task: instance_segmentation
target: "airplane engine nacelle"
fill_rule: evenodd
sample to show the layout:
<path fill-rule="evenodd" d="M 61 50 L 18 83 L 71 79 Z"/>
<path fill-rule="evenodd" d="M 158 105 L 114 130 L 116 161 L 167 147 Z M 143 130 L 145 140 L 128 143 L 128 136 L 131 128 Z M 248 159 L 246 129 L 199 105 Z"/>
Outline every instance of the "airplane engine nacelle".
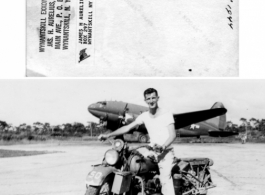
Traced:
<path fill-rule="evenodd" d="M 107 114 L 108 121 L 114 121 L 112 122 L 119 120 L 120 119 L 118 115 L 110 113 Z"/>

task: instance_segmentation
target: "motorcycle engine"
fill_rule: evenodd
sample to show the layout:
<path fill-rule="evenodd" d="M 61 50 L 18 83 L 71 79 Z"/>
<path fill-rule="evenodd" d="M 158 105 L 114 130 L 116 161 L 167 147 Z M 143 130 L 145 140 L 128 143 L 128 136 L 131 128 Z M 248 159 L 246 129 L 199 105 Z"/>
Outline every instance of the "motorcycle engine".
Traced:
<path fill-rule="evenodd" d="M 130 171 L 133 173 L 138 174 L 142 174 L 146 173 L 150 171 L 156 171 L 158 170 L 158 166 L 157 163 L 153 162 L 153 160 L 147 157 L 146 157 L 139 152 L 140 151 L 136 151 L 132 153 L 128 160 L 129 166 Z"/>
<path fill-rule="evenodd" d="M 152 179 L 151 179 L 146 182 L 145 189 L 146 189 L 148 193 L 146 194 L 152 194 L 157 192 L 161 192 L 161 184 L 159 179 L 158 178 L 154 178 Z"/>

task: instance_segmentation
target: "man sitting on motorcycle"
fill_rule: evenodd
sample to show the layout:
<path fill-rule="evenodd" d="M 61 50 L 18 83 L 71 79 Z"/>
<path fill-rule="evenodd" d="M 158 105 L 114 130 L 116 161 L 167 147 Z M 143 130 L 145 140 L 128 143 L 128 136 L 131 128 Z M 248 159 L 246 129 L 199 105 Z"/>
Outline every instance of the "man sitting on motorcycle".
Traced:
<path fill-rule="evenodd" d="M 111 133 L 107 134 L 102 134 L 97 138 L 100 140 L 104 140 L 110 137 L 122 135 L 128 133 L 132 129 L 139 125 L 144 124 L 148 132 L 150 139 L 150 144 L 154 149 L 157 153 L 158 163 L 160 174 L 160 180 L 162 187 L 162 191 L 163 195 L 172 195 L 175 193 L 172 179 L 171 174 L 171 169 L 173 164 L 174 158 L 174 151 L 171 145 L 175 138 L 176 137 L 173 114 L 162 109 L 158 107 L 158 102 L 159 98 L 157 90 L 150 88 L 144 91 L 144 95 L 145 101 L 149 107 L 149 111 L 144 112 L 137 117 L 135 121 L 127 125 L 122 127 Z"/>

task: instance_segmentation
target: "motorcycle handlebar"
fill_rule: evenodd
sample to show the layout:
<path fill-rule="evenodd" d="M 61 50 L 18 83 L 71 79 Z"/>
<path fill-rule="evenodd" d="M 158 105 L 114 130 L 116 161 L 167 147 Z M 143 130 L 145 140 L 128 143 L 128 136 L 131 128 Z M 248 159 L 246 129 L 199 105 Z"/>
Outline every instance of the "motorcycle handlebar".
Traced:
<path fill-rule="evenodd" d="M 143 146 L 139 146 L 134 148 L 130 146 L 128 149 L 130 151 L 136 150 L 140 148 L 146 148 L 151 151 L 153 151 L 157 153 L 162 153 L 163 151 L 163 150 L 160 145 L 158 148 L 157 145 L 154 145 L 154 147 L 152 147 L 149 145 L 141 145 Z M 109 138 L 107 138 L 104 140 L 105 139 L 99 140 L 103 142 L 106 141 L 110 142 L 113 147 L 114 142 L 115 141 Z M 123 141 L 126 146 L 128 144 L 124 141 Z"/>
<path fill-rule="evenodd" d="M 143 146 L 138 146 L 134 148 L 134 147 L 129 148 L 130 151 L 139 149 L 140 148 L 144 148 L 144 147 L 152 151 L 154 151 L 154 150 L 151 146 L 147 145 L 141 145 Z"/>

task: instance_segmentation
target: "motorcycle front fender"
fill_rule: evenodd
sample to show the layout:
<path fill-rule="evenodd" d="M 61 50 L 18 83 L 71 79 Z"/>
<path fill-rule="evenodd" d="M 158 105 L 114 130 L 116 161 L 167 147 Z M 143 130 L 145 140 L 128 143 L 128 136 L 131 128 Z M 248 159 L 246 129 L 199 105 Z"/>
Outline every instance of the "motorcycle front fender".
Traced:
<path fill-rule="evenodd" d="M 118 171 L 117 170 L 116 168 L 110 166 L 106 167 L 101 165 L 97 166 L 95 166 L 92 171 L 89 172 L 86 178 L 86 185 L 89 186 L 101 186 L 106 177 L 112 174 L 113 174 L 114 177 L 114 171 Z"/>

